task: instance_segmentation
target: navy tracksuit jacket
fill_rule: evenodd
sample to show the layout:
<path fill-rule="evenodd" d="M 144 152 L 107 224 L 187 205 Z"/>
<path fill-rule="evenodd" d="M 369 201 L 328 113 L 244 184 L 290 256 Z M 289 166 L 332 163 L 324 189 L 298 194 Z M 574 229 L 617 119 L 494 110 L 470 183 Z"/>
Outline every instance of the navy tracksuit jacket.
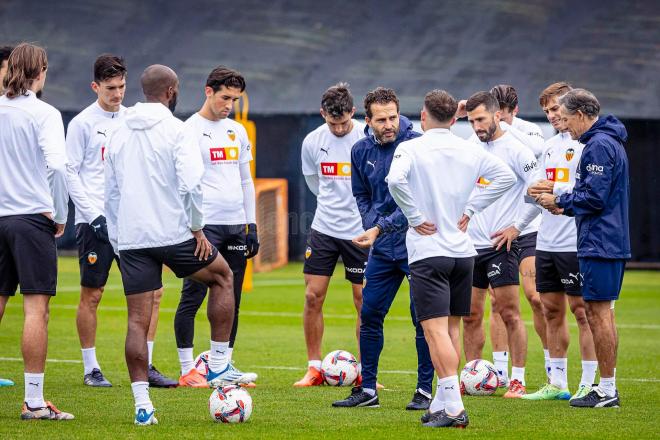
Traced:
<path fill-rule="evenodd" d="M 366 283 L 363 292 L 363 303 L 361 311 L 360 346 L 362 369 L 363 387 L 375 390 L 379 357 L 383 347 L 383 321 L 405 276 L 409 277 L 409 272 L 405 239 L 408 226 L 407 220 L 390 195 L 385 178 L 388 174 L 395 149 L 401 142 L 421 135 L 413 130 L 412 124 L 406 117 L 400 116 L 399 132 L 395 141 L 387 144 L 379 144 L 366 126 L 365 131 L 366 137 L 357 142 L 351 149 L 351 170 L 352 190 L 360 212 L 365 231 L 379 224 L 382 229 L 371 250 L 365 274 Z M 413 303 L 411 299 L 410 308 L 413 323 L 416 327 L 416 344 L 418 360 L 418 388 L 432 394 L 433 367 L 422 327 L 416 320 Z"/>

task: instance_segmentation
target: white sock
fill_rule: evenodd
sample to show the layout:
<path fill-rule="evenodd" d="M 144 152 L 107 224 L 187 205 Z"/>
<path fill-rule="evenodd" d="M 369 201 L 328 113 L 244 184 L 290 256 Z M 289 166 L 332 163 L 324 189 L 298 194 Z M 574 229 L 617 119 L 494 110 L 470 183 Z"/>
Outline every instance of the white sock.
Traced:
<path fill-rule="evenodd" d="M 438 378 L 437 386 L 436 389 L 436 393 L 430 405 L 429 412 L 434 413 L 441 410 L 445 410 L 445 403 L 442 396 L 443 396 L 441 387 L 440 382 L 440 378 Z"/>
<path fill-rule="evenodd" d="M 567 358 L 549 358 L 549 363 L 551 370 L 551 374 L 550 383 L 556 386 L 562 390 L 568 388 L 567 379 Z"/>
<path fill-rule="evenodd" d="M 97 360 L 96 355 L 95 346 L 90 348 L 86 348 L 81 349 L 83 359 L 84 369 L 84 374 L 90 374 L 94 368 L 98 368 L 100 371 L 100 367 Z"/>
<path fill-rule="evenodd" d="M 544 348 L 543 350 L 544 354 L 544 360 L 545 370 L 548 381 L 550 381 L 552 375 L 550 361 L 550 357 L 549 350 Z"/>
<path fill-rule="evenodd" d="M 230 362 L 232 361 L 233 351 L 233 347 L 228 347 L 227 351 L 228 357 L 228 362 Z"/>
<path fill-rule="evenodd" d="M 136 414 L 139 409 L 144 409 L 148 412 L 153 411 L 153 405 L 150 399 L 149 394 L 149 386 L 148 382 L 132 382 L 131 385 L 134 397 L 135 402 Z"/>
<path fill-rule="evenodd" d="M 615 377 L 605 378 L 601 376 L 598 388 L 606 394 L 607 396 L 612 397 L 616 394 L 616 388 Z"/>
<path fill-rule="evenodd" d="M 43 396 L 44 373 L 24 373 L 25 387 L 25 401 L 29 407 L 34 409 L 44 407 L 46 406 Z"/>
<path fill-rule="evenodd" d="M 455 416 L 464 410 L 464 406 L 461 397 L 458 376 L 454 375 L 440 379 L 438 379 L 438 390 L 440 390 L 445 404 L 445 410 L 448 415 Z"/>
<path fill-rule="evenodd" d="M 592 387 L 595 382 L 596 371 L 598 366 L 598 361 L 588 361 L 582 360 L 582 374 L 580 384 L 580 386 L 584 385 L 585 386 Z"/>
<path fill-rule="evenodd" d="M 363 388 L 363 391 L 370 395 L 371 396 L 375 396 L 377 390 L 368 388 Z"/>
<path fill-rule="evenodd" d="M 148 353 L 148 365 L 151 366 L 152 364 L 152 357 L 153 353 L 154 341 L 147 341 Z"/>
<path fill-rule="evenodd" d="M 184 375 L 187 374 L 190 370 L 194 368 L 194 364 L 193 349 L 192 347 L 188 348 L 178 348 L 177 350 L 182 373 L 180 374 Z"/>
<path fill-rule="evenodd" d="M 309 361 L 308 362 L 308 367 L 310 367 L 314 368 L 319 371 L 321 371 L 322 360 L 311 360 Z"/>
<path fill-rule="evenodd" d="M 227 366 L 228 362 L 228 354 L 227 354 L 229 342 L 216 342 L 211 340 L 211 349 L 209 355 L 209 370 L 214 372 L 219 373 L 225 370 Z"/>
<path fill-rule="evenodd" d="M 512 366 L 512 369 L 511 380 L 517 380 L 524 386 L 526 386 L 525 379 L 525 367 L 516 367 Z"/>
<path fill-rule="evenodd" d="M 499 376 L 506 382 L 508 379 L 508 352 L 505 351 L 501 352 L 493 352 L 493 359 L 495 368 Z"/>

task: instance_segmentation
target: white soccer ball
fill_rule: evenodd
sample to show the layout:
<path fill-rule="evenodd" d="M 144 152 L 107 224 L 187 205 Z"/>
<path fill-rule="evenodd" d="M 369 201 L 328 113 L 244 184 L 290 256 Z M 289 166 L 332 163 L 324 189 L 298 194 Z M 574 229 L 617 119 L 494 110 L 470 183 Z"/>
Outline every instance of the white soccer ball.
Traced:
<path fill-rule="evenodd" d="M 479 396 L 491 395 L 497 390 L 498 384 L 498 376 L 494 365 L 488 361 L 480 359 L 467 362 L 460 374 L 461 387 L 465 390 L 466 395 Z"/>
<path fill-rule="evenodd" d="M 205 377 L 207 376 L 208 372 L 208 360 L 210 351 L 208 350 L 201 353 L 196 357 L 194 365 L 198 372 Z"/>
<path fill-rule="evenodd" d="M 336 350 L 329 353 L 322 362 L 322 367 L 321 371 L 324 378 L 327 383 L 332 386 L 347 386 L 354 383 L 358 375 L 358 363 L 355 357 L 349 352 L 341 350 Z"/>
<path fill-rule="evenodd" d="M 235 385 L 215 388 L 209 399 L 209 411 L 212 419 L 217 422 L 228 423 L 241 423 L 246 421 L 250 418 L 253 407 L 251 396 L 245 389 Z"/>

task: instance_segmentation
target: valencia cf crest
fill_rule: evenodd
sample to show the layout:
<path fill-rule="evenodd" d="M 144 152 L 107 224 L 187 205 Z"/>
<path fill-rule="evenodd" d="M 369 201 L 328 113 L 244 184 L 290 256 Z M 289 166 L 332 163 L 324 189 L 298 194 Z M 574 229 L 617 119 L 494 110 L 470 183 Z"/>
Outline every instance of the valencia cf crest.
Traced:
<path fill-rule="evenodd" d="M 227 129 L 227 134 L 231 141 L 234 141 L 236 139 L 236 135 L 234 131 L 230 129 L 228 131 Z"/>
<path fill-rule="evenodd" d="M 575 152 L 573 148 L 570 148 L 566 150 L 565 156 L 567 161 L 571 161 L 571 160 L 574 156 L 574 152 Z"/>
<path fill-rule="evenodd" d="M 87 260 L 90 265 L 94 265 L 97 262 L 98 258 L 97 254 L 94 252 L 90 252 L 87 256 Z"/>
<path fill-rule="evenodd" d="M 305 255 L 305 259 L 307 259 L 311 256 L 312 252 L 312 251 L 311 247 L 307 247 L 306 250 Z"/>

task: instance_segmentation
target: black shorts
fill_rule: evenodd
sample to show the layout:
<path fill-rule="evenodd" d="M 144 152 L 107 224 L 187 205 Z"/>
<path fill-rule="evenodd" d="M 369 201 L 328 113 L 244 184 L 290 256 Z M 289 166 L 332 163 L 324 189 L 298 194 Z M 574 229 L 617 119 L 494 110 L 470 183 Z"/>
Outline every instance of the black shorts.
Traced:
<path fill-rule="evenodd" d="M 495 248 L 476 249 L 478 254 L 474 260 L 473 287 L 484 289 L 488 288 L 489 285 L 494 288 L 510 285 L 519 285 L 519 275 L 518 273 L 519 265 L 517 257 L 517 253 L 514 248 L 508 253 L 504 245 L 498 252 Z"/>
<path fill-rule="evenodd" d="M 76 225 L 76 241 L 78 248 L 80 275 L 80 283 L 82 287 L 97 288 L 105 286 L 114 259 L 119 265 L 119 260 L 114 251 L 111 244 L 99 241 L 88 223 L 81 223 Z"/>
<path fill-rule="evenodd" d="M 519 236 L 513 243 L 513 249 L 515 249 L 515 253 L 517 258 L 518 264 L 523 260 L 528 257 L 534 257 L 536 253 L 537 232 L 533 232 L 523 235 Z"/>
<path fill-rule="evenodd" d="M 349 240 L 344 240 L 332 237 L 312 229 L 308 238 L 303 273 L 311 275 L 332 276 L 339 257 L 341 257 L 345 267 L 345 278 L 354 284 L 362 284 L 369 253 L 369 250 L 360 248 Z"/>
<path fill-rule="evenodd" d="M 410 284 L 417 320 L 421 321 L 438 317 L 453 316 L 470 316 L 471 294 L 472 274 L 474 266 L 474 257 L 462 258 L 441 257 L 439 256 L 423 259 L 410 264 Z"/>
<path fill-rule="evenodd" d="M 207 260 L 199 260 L 194 254 L 197 244 L 196 239 L 192 238 L 179 244 L 161 247 L 140 249 L 120 250 L 121 272 L 125 295 L 140 293 L 160 289 L 162 285 L 162 265 L 164 264 L 170 268 L 178 278 L 183 278 L 191 275 L 209 265 L 219 255 L 217 250 L 214 246 Z"/>
<path fill-rule="evenodd" d="M 580 274 L 577 252 L 550 252 L 537 250 L 535 263 L 536 271 L 536 288 L 539 293 L 558 292 L 565 292 L 570 295 L 581 296 L 582 280 Z"/>
<path fill-rule="evenodd" d="M 55 295 L 57 283 L 57 253 L 55 237 L 56 226 L 54 222 L 41 214 L 31 214 L 0 217 L 0 295 L 13 297 L 19 284 L 21 294 L 38 294 Z"/>

